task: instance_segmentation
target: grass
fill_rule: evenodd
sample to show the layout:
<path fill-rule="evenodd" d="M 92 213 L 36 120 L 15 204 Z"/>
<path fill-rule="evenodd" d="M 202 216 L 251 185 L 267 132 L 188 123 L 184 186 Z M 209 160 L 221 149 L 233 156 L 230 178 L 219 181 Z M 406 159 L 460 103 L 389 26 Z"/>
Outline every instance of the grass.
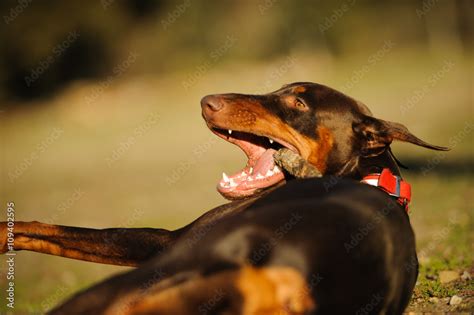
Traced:
<path fill-rule="evenodd" d="M 472 178 L 467 174 L 461 174 L 457 176 L 442 176 L 431 174 L 424 176 L 419 174 L 414 176 L 408 172 L 407 177 L 413 185 L 415 199 L 413 205 L 411 219 L 417 237 L 418 253 L 420 264 L 420 271 L 417 283 L 409 310 L 430 312 L 437 311 L 466 311 L 474 309 L 473 292 L 473 281 L 464 281 L 459 279 L 448 283 L 439 283 L 439 272 L 450 270 L 460 273 L 467 271 L 473 274 L 474 268 L 474 253 L 473 249 L 474 239 L 473 228 L 472 189 L 470 185 Z M 454 295 L 462 296 L 464 300 L 461 305 L 454 306 L 446 305 L 448 299 Z M 432 298 L 438 298 L 440 302 L 434 303 Z"/>
<path fill-rule="evenodd" d="M 0 132 L 3 147 L 1 169 L 1 204 L 13 199 L 16 204 L 16 219 L 20 221 L 49 221 L 56 224 L 102 228 L 116 226 L 177 228 L 189 222 L 207 210 L 224 202 L 214 189 L 222 171 L 233 172 L 245 162 L 241 151 L 210 134 L 200 116 L 199 99 L 205 94 L 230 91 L 251 93 L 266 80 L 275 89 L 287 82 L 307 80 L 321 82 L 337 88 L 344 85 L 351 73 L 366 63 L 366 57 L 340 63 L 325 59 L 323 64 L 313 56 L 300 54 L 294 66 L 277 79 L 270 76 L 272 68 L 278 67 L 284 60 L 270 60 L 264 64 L 235 64 L 223 62 L 212 69 L 190 89 L 184 90 L 180 84 L 190 73 L 173 73 L 165 78 L 149 77 L 119 78 L 90 105 L 84 100 L 96 86 L 96 82 L 77 82 L 55 98 L 21 106 L 0 116 Z M 430 279 L 442 270 L 473 270 L 473 201 L 472 174 L 468 172 L 443 175 L 439 172 L 443 162 L 472 157 L 472 134 L 461 138 L 457 146 L 426 174 L 405 172 L 406 178 L 414 187 L 411 220 L 416 234 L 421 267 L 411 310 L 436 309 L 439 305 L 430 304 L 429 297 L 445 298 L 457 294 L 465 297 L 460 309 L 474 309 L 469 300 L 473 290 L 471 282 L 456 282 L 445 285 Z M 396 50 L 370 69 L 347 93 L 365 102 L 378 117 L 404 123 L 417 135 L 430 142 L 441 145 L 448 144 L 450 138 L 459 133 L 464 123 L 472 120 L 472 104 L 468 76 L 469 63 L 453 56 L 458 66 L 443 77 L 432 90 L 406 113 L 402 115 L 400 107 L 439 65 L 441 61 Z M 127 268 L 95 264 L 28 252 L 19 252 L 16 259 L 16 314 L 42 313 L 79 290 Z M 47 139 L 53 127 L 61 128 L 65 132 L 47 147 L 14 182 L 8 181 L 8 174 L 35 150 L 36 145 Z M 403 162 L 403 157 L 416 158 L 427 165 L 436 153 L 404 144 L 395 144 L 394 150 Z M 139 136 L 134 132 L 138 126 L 144 128 L 150 113 L 156 113 L 160 118 Z M 110 166 L 106 160 L 120 150 L 127 141 L 132 144 Z M 7 265 L 0 262 L 0 276 L 3 280 Z M 403 76 L 399 69 L 410 69 L 411 75 Z M 81 198 L 72 198 L 78 189 L 83 193 Z M 0 314 L 8 310 L 0 303 Z M 2 279 L 0 292 L 4 292 L 5 285 Z"/>
<path fill-rule="evenodd" d="M 464 311 L 472 311 L 474 308 L 474 301 L 473 297 L 474 289 L 474 281 L 459 279 L 446 283 L 440 283 L 439 274 L 442 271 L 452 270 L 461 274 L 466 271 L 472 275 L 474 270 L 474 256 L 472 248 L 473 241 L 472 228 L 472 224 L 454 225 L 445 239 L 435 246 L 436 247 L 429 257 L 425 257 L 420 263 L 419 276 L 412 299 L 412 303 L 410 308 L 414 310 L 455 312 Z M 462 297 L 466 300 L 460 305 L 449 306 L 446 303 L 454 294 Z M 432 303 L 438 299 L 440 302 Z"/>

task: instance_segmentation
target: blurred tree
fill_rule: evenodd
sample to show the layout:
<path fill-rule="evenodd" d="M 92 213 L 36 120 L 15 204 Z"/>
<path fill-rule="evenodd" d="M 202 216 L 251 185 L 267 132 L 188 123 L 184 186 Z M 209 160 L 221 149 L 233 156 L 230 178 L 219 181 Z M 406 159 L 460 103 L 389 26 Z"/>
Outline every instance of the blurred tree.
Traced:
<path fill-rule="evenodd" d="M 235 0 L 213 1 L 169 0 L 126 0 L 74 1 L 47 0 L 41 1 L 12 0 L 0 2 L 0 15 L 4 24 L 0 29 L 0 97 L 27 99 L 51 95 L 65 84 L 76 79 L 95 79 L 107 76 L 120 61 L 132 51 L 139 52 L 140 58 L 131 72 L 141 73 L 148 72 L 156 73 L 193 68 L 225 43 L 227 36 L 235 36 L 239 43 L 226 52 L 226 58 L 262 60 L 288 54 L 296 50 L 326 53 L 336 58 L 373 52 L 386 39 L 394 40 L 398 46 L 410 49 L 425 49 L 435 54 L 439 47 L 445 49 L 461 49 L 468 53 L 472 53 L 473 20 L 473 2 L 469 0 L 444 1 L 440 0 L 393 0 L 381 1 L 373 0 L 301 1 L 283 0 Z M 67 43 L 71 33 L 78 33 L 77 37 Z"/>

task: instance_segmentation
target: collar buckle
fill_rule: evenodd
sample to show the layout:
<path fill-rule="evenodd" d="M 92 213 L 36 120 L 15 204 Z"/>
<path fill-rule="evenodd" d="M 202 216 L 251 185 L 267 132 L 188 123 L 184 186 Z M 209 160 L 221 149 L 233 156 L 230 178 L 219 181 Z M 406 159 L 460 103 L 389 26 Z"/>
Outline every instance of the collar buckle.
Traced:
<path fill-rule="evenodd" d="M 388 192 L 389 195 L 395 197 L 400 198 L 401 194 L 400 196 L 401 179 L 400 176 L 394 175 L 393 176 L 395 179 L 395 192 Z"/>
<path fill-rule="evenodd" d="M 384 191 L 389 195 L 397 199 L 398 203 L 401 204 L 408 212 L 408 205 L 411 199 L 411 186 L 406 182 L 399 176 L 392 173 L 389 168 L 384 168 L 381 173 L 375 173 L 369 174 L 362 179 L 362 182 L 379 188 Z"/>

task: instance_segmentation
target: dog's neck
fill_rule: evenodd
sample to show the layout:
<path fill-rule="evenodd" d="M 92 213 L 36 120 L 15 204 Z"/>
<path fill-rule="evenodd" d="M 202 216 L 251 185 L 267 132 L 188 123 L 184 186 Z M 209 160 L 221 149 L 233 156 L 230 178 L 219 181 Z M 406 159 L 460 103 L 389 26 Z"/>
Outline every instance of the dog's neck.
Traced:
<path fill-rule="evenodd" d="M 371 157 L 358 157 L 351 160 L 345 165 L 337 175 L 343 177 L 351 178 L 359 181 L 369 174 L 377 173 L 381 173 L 384 168 L 388 168 L 394 175 L 401 176 L 400 170 L 396 161 L 391 153 L 388 149 L 381 154 L 377 156 Z"/>
<path fill-rule="evenodd" d="M 393 174 L 401 177 L 400 170 L 397 163 L 392 153 L 388 150 L 379 155 L 372 157 L 358 157 L 347 162 L 341 170 L 336 174 L 323 174 L 323 176 L 333 176 L 335 175 L 341 177 L 354 179 L 360 181 L 367 175 L 375 173 L 381 173 L 384 168 L 388 168 Z M 256 194 L 257 198 L 259 198 L 268 193 L 287 183 L 283 181 L 270 188 L 264 190 Z M 297 164 L 304 169 L 301 172 L 302 177 L 289 173 L 293 176 L 300 178 L 306 178 L 310 177 L 305 171 L 309 167 Z M 291 167 L 290 171 L 294 169 Z M 288 164 L 292 166 L 292 163 Z M 285 162 L 284 158 L 282 161 Z M 254 198 L 255 196 L 250 197 Z"/>
<path fill-rule="evenodd" d="M 381 154 L 377 156 L 373 157 L 363 157 L 359 158 L 355 174 L 357 180 L 361 179 L 367 175 L 373 173 L 380 173 L 384 168 L 388 168 L 394 175 L 401 176 L 400 170 L 396 161 L 393 155 L 388 149 Z"/>

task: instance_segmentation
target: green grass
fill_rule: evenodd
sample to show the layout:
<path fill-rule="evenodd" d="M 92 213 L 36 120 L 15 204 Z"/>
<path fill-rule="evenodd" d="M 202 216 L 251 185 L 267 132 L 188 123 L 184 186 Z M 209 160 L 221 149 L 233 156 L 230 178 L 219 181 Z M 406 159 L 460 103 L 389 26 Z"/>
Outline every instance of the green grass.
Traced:
<path fill-rule="evenodd" d="M 474 256 L 472 246 L 474 240 L 471 223 L 463 225 L 455 225 L 445 240 L 439 243 L 429 257 L 420 263 L 419 276 L 412 300 L 412 308 L 417 310 L 434 311 L 444 309 L 444 311 L 465 311 L 474 309 L 474 301 L 472 297 L 474 290 L 474 281 L 460 279 L 447 283 L 441 283 L 439 279 L 439 273 L 442 271 L 451 270 L 460 273 L 467 271 L 472 274 L 474 267 Z M 448 299 L 454 295 L 458 295 L 468 300 L 460 306 L 434 305 L 430 302 L 430 298 Z"/>

